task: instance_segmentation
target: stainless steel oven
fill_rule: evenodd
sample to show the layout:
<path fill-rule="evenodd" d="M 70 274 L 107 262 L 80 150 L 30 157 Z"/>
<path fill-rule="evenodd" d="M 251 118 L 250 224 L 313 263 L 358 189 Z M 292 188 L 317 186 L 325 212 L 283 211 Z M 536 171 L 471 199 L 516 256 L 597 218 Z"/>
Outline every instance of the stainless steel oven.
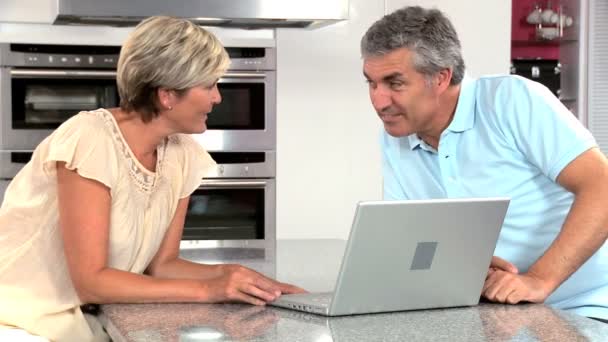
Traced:
<path fill-rule="evenodd" d="M 181 245 L 181 249 L 198 248 L 236 248 L 265 251 L 265 258 L 272 258 L 275 252 L 276 226 L 275 151 L 264 152 L 210 152 L 218 165 L 212 176 L 203 180 L 200 187 L 191 195 Z"/>
<path fill-rule="evenodd" d="M 223 101 L 208 115 L 207 124 L 208 130 L 202 134 L 196 135 L 196 139 L 209 150 L 222 151 L 272 151 L 276 149 L 276 53 L 274 48 L 227 48 L 232 61 L 229 72 L 219 80 L 218 87 Z"/>
<path fill-rule="evenodd" d="M 120 46 L 96 46 L 13 44 L 0 44 L 0 148 L 7 150 L 32 150 L 61 123 L 81 110 L 116 107 L 119 102 L 116 84 L 116 65 Z M 226 48 L 232 61 L 230 69 L 219 81 L 218 86 L 223 100 L 208 117 L 206 133 L 195 136 L 208 150 L 258 151 L 274 150 L 276 138 L 276 57 L 274 48 L 242 48 L 230 47 Z"/>
<path fill-rule="evenodd" d="M 207 150 L 211 151 L 219 165 L 212 179 L 207 179 L 192 196 L 184 234 L 184 247 L 192 246 L 249 247 L 263 250 L 274 256 L 275 226 L 276 70 L 275 48 L 230 48 L 228 50 L 232 62 L 229 71 L 217 82 L 223 100 L 208 117 L 206 132 L 194 136 Z M 3 189 L 28 159 L 33 149 L 57 127 L 68 118 L 82 110 L 115 107 L 119 102 L 116 84 L 116 67 L 120 46 L 93 46 L 0 44 L 0 190 L 4 195 Z"/>
<path fill-rule="evenodd" d="M 80 111 L 106 107 L 106 108 L 118 106 L 118 97 L 115 79 L 115 71 L 119 47 L 101 46 L 38 45 L 20 44 L 0 44 L 0 103 L 1 107 L 0 130 L 0 147 L 4 150 L 32 150 L 57 127 L 68 118 Z"/>
<path fill-rule="evenodd" d="M 0 151 L 0 205 L 4 198 L 4 194 L 6 189 L 15 175 L 19 172 L 24 165 L 29 162 L 32 156 L 32 152 L 3 151 Z"/>
<path fill-rule="evenodd" d="M 204 248 L 236 248 L 245 249 L 259 257 L 272 258 L 276 250 L 276 197 L 275 178 L 276 162 L 275 151 L 265 152 L 210 152 L 218 165 L 209 178 L 204 179 L 200 186 L 191 196 L 185 222 L 181 245 L 181 249 Z M 3 199 L 4 191 L 14 176 L 31 158 L 33 152 L 0 151 L 0 203 Z"/>

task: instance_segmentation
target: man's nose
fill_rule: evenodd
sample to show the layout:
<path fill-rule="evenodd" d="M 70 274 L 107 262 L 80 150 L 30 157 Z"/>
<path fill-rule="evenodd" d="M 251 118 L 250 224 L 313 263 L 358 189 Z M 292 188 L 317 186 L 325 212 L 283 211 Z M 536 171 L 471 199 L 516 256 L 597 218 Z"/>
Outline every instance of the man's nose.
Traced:
<path fill-rule="evenodd" d="M 374 88 L 370 88 L 370 96 L 372 104 L 377 112 L 382 112 L 391 105 L 391 97 L 388 91 L 382 87 L 378 86 Z"/>

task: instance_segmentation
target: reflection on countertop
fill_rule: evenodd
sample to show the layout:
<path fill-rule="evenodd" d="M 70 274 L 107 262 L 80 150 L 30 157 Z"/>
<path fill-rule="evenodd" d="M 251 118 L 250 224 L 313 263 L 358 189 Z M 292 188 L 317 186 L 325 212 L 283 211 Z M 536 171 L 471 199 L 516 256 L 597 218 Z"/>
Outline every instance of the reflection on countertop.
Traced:
<path fill-rule="evenodd" d="M 150 342 L 161 341 L 319 341 L 341 342 L 354 341 L 606 341 L 608 337 L 608 325 L 541 305 L 531 304 L 514 306 L 490 304 L 483 304 L 473 307 L 376 314 L 328 318 L 312 314 L 270 307 L 260 307 L 238 304 L 122 304 L 104 306 L 103 322 L 114 341 Z"/>
<path fill-rule="evenodd" d="M 272 307 L 258 307 L 240 304 L 115 304 L 102 306 L 101 320 L 114 342 L 197 341 L 305 341 L 324 342 L 369 341 L 608 341 L 608 325 L 580 316 L 537 304 L 515 305 L 504 305 L 483 303 L 475 307 L 428 310 L 326 318 L 322 316 Z M 274 276 L 280 280 L 292 282 L 312 291 L 332 291 L 345 245 L 343 240 L 278 240 L 276 257 L 256 258 L 252 251 L 219 250 L 211 251 L 182 250 L 182 256 L 195 261 L 242 263 L 263 273 Z"/>

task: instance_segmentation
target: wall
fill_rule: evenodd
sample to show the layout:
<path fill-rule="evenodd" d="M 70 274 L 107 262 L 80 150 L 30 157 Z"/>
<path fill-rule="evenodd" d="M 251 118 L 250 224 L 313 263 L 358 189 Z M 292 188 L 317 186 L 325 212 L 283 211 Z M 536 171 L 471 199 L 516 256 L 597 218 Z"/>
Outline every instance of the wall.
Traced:
<path fill-rule="evenodd" d="M 51 23 L 58 12 L 56 1 L 42 0 L 2 0 L 0 3 L 0 22 L 40 23 Z"/>
<path fill-rule="evenodd" d="M 20 23 L 4 22 L 0 21 L 0 42 L 47 44 L 99 45 L 121 45 L 133 28 L 129 27 L 122 28 L 105 26 L 71 26 L 34 23 Z M 230 29 L 213 27 L 206 28 L 215 33 L 220 39 L 224 45 L 236 47 L 242 46 L 253 47 L 266 47 L 275 46 L 274 30 L 267 29 L 263 30 L 250 30 Z"/>
<path fill-rule="evenodd" d="M 465 62 L 468 74 L 474 76 L 490 74 L 502 74 L 509 73 L 510 63 L 511 10 L 511 2 L 506 0 L 463 1 L 443 0 L 387 0 L 387 11 L 391 11 L 407 5 L 418 5 L 426 7 L 435 7 L 443 11 L 450 19 L 454 25 L 460 37 Z"/>
<path fill-rule="evenodd" d="M 278 29 L 276 35 L 278 56 L 277 151 L 277 234 L 279 238 L 345 238 L 349 231 L 356 203 L 361 200 L 381 199 L 381 177 L 378 138 L 381 126 L 369 101 L 366 84 L 362 75 L 362 64 L 359 51 L 359 40 L 371 23 L 384 14 L 384 5 L 383 1 L 350 0 L 350 20 L 313 31 Z"/>
<path fill-rule="evenodd" d="M 359 40 L 367 28 L 384 13 L 405 5 L 417 3 L 427 6 L 437 6 L 449 15 L 460 34 L 469 73 L 474 76 L 490 73 L 506 73 L 509 69 L 510 2 L 503 0 L 460 2 L 445 0 L 408 1 L 382 0 L 350 0 L 350 21 L 312 31 L 284 29 L 273 31 L 245 31 L 215 30 L 226 45 L 241 46 L 245 45 L 268 46 L 276 44 L 278 53 L 277 184 L 277 237 L 282 238 L 345 238 L 348 234 L 356 203 L 361 200 L 381 199 L 381 180 L 380 157 L 377 140 L 381 126 L 369 102 L 366 85 L 361 73 L 362 63 L 359 54 Z M 61 27 L 37 24 L 0 23 L 0 41 L 6 41 L 87 44 L 120 44 L 131 29 L 96 27 Z M 485 13 L 479 18 L 471 21 L 471 13 Z"/>
<path fill-rule="evenodd" d="M 510 60 L 510 24 L 511 2 L 503 0 L 473 1 L 468 2 L 443 0 L 398 1 L 394 0 L 380 1 L 350 0 L 350 21 L 314 31 L 277 30 L 278 68 L 278 111 L 277 222 L 279 238 L 347 238 L 357 201 L 381 198 L 381 182 L 380 155 L 377 139 L 381 126 L 370 103 L 361 70 L 362 64 L 359 53 L 359 40 L 369 26 L 386 12 L 407 5 L 436 6 L 448 14 L 460 35 L 468 74 L 473 76 L 509 72 Z M 485 13 L 472 21 L 472 13 Z"/>
<path fill-rule="evenodd" d="M 608 2 L 605 0 L 589 0 L 589 21 L 588 32 L 589 36 L 588 75 L 588 83 L 589 97 L 588 106 L 589 128 L 594 135 L 603 153 L 608 156 L 608 63 L 608 23 L 606 19 L 608 16 Z"/>

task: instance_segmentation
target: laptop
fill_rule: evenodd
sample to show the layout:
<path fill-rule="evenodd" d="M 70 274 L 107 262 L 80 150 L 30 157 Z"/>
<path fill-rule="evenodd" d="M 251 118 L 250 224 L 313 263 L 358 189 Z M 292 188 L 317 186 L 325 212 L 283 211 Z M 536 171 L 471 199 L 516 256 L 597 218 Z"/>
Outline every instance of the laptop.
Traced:
<path fill-rule="evenodd" d="M 509 198 L 466 198 L 452 199 L 359 202 L 357 206 L 351 230 L 333 292 L 282 295 L 270 305 L 328 316 L 334 316 L 477 305 L 509 203 Z"/>

